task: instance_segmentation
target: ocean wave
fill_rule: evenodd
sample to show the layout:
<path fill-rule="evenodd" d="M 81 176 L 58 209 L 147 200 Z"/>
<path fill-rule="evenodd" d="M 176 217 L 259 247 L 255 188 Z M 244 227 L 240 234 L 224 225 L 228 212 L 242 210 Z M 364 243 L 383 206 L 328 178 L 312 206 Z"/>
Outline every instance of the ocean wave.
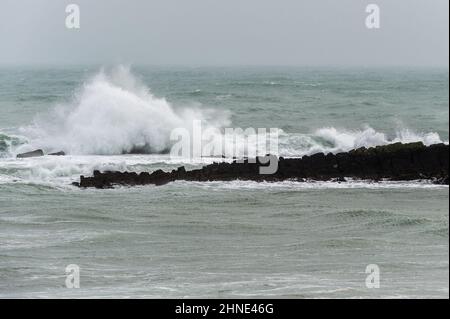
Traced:
<path fill-rule="evenodd" d="M 46 156 L 24 159 L 8 158 L 4 158 L 0 159 L 0 184 L 31 184 L 61 187 L 65 187 L 75 181 L 79 181 L 80 175 L 90 176 L 94 170 L 107 171 L 132 171 L 136 172 L 149 171 L 153 171 L 157 169 L 163 169 L 169 171 L 182 165 L 190 169 L 213 163 L 217 159 L 211 158 L 204 158 L 197 161 L 186 164 L 184 158 L 172 158 L 167 155 L 142 155 L 129 154 L 125 155 L 114 156 L 106 155 L 90 155 Z"/>
<path fill-rule="evenodd" d="M 376 182 L 363 180 L 347 179 L 347 182 L 323 181 L 309 181 L 303 182 L 297 181 L 263 182 L 238 180 L 232 181 L 216 181 L 202 182 L 180 181 L 174 182 L 179 185 L 189 185 L 203 188 L 207 188 L 221 190 L 248 190 L 252 191 L 257 190 L 263 190 L 274 191 L 272 190 L 293 192 L 301 190 L 337 189 L 423 189 L 444 189 L 449 187 L 445 185 L 436 185 L 429 181 L 410 181 L 406 182 L 400 181 L 382 181 Z"/>
<path fill-rule="evenodd" d="M 412 142 L 421 141 L 427 145 L 444 142 L 436 132 L 417 132 L 407 129 L 400 129 L 395 132 L 380 132 L 369 126 L 365 126 L 358 130 L 333 127 L 324 127 L 308 133 L 300 133 L 288 132 L 278 129 L 278 136 L 269 136 L 270 141 L 263 141 L 253 134 L 238 134 L 230 139 L 224 133 L 225 127 L 231 127 L 230 112 L 199 108 L 176 108 L 163 98 L 158 98 L 151 94 L 149 89 L 125 67 L 118 67 L 109 72 L 103 70 L 86 83 L 74 96 L 73 100 L 70 104 L 56 106 L 53 112 L 37 116 L 31 125 L 20 128 L 19 133 L 24 137 L 17 140 L 10 136 L 0 134 L 0 156 L 5 156 L 40 148 L 47 152 L 63 151 L 67 154 L 78 155 L 113 155 L 133 153 L 148 154 L 168 153 L 174 142 L 169 139 L 174 128 L 184 128 L 192 133 L 193 120 L 202 120 L 202 130 L 212 132 L 213 145 L 223 145 L 223 149 L 219 149 L 220 153 L 211 155 L 232 154 L 234 149 L 241 155 L 247 150 L 248 154 L 261 154 L 260 150 L 266 151 L 262 144 L 278 143 L 278 151 L 270 151 L 276 155 L 296 157 L 320 152 L 331 153 L 346 151 L 363 146 L 367 147 L 399 142 Z"/>
<path fill-rule="evenodd" d="M 309 134 L 295 133 L 287 133 L 281 129 L 277 130 L 278 136 L 268 135 L 268 145 L 278 144 L 278 151 L 273 153 L 279 156 L 290 157 L 298 157 L 320 153 L 335 153 L 344 152 L 361 147 L 372 147 L 400 142 L 402 143 L 421 142 L 427 145 L 442 143 L 448 144 L 450 142 L 442 140 L 438 134 L 433 132 L 427 133 L 416 133 L 408 129 L 398 130 L 391 139 L 386 134 L 369 127 L 359 130 L 338 129 L 333 127 L 324 127 Z M 43 148 L 48 153 L 63 150 L 68 154 L 79 155 L 111 155 L 134 154 L 168 154 L 167 146 L 159 150 L 148 148 L 148 144 L 137 144 L 132 141 L 128 144 L 123 141 L 119 142 L 122 146 L 127 144 L 125 149 L 118 145 L 113 145 L 114 142 L 106 142 L 107 138 L 101 142 L 97 139 L 93 139 L 90 144 L 80 144 L 76 142 L 69 146 L 70 140 L 66 140 L 66 143 L 58 143 L 60 137 L 54 140 L 50 137 L 44 138 L 40 141 L 28 138 L 24 136 L 0 134 L 0 158 L 13 157 L 19 153 L 39 148 Z M 236 148 L 242 155 L 246 150 L 258 155 L 258 149 L 263 149 L 257 135 L 235 136 L 228 138 L 224 135 L 220 136 L 218 132 L 215 138 L 225 145 L 226 149 Z M 182 163 L 191 162 L 196 159 L 172 159 Z M 221 157 L 222 154 L 205 154 L 204 157 Z M 89 143 L 86 136 L 86 143 Z M 199 158 L 199 162 L 203 161 Z"/>
<path fill-rule="evenodd" d="M 326 127 L 318 129 L 310 134 L 289 134 L 282 132 L 279 140 L 280 144 L 279 148 L 281 156 L 298 156 L 309 155 L 320 152 L 327 153 L 336 153 L 343 152 L 362 147 L 372 147 L 400 142 L 404 143 L 419 142 L 429 145 L 440 143 L 448 143 L 448 141 L 444 141 L 440 138 L 439 134 L 434 132 L 426 133 L 416 133 L 409 129 L 400 129 L 396 131 L 394 136 L 390 138 L 387 134 L 378 131 L 366 125 L 363 129 L 357 130 L 340 129 L 333 127 Z"/>
<path fill-rule="evenodd" d="M 17 147 L 21 145 L 23 145 L 27 143 L 27 141 L 25 137 L 18 136 L 10 134 L 7 134 L 0 132 L 0 158 L 5 157 L 12 156 L 12 150 Z"/>
<path fill-rule="evenodd" d="M 151 172 L 159 169 L 170 171 L 180 166 L 186 166 L 188 170 L 197 168 L 215 162 L 217 158 L 205 158 L 193 163 L 186 164 L 184 158 L 172 158 L 167 155 L 131 155 L 108 156 L 104 155 L 60 156 L 47 156 L 25 159 L 6 158 L 0 159 L 0 185 L 10 184 L 21 185 L 39 185 L 61 189 L 71 188 L 71 183 L 79 181 L 80 175 L 91 176 L 94 170 L 107 171 Z M 449 188 L 444 185 L 436 185 L 429 181 L 410 181 L 406 182 L 390 181 L 383 181 L 377 182 L 347 179 L 347 182 L 322 181 L 312 181 L 300 182 L 296 181 L 268 182 L 245 181 L 239 180 L 234 181 L 200 182 L 177 181 L 173 184 L 185 187 L 203 187 L 220 190 L 253 190 L 257 189 L 266 190 L 289 191 L 315 189 L 417 189 L 429 188 L 436 189 Z"/>
<path fill-rule="evenodd" d="M 74 97 L 73 101 L 67 105 L 58 105 L 52 113 L 36 117 L 32 125 L 20 128 L 21 133 L 29 138 L 29 144 L 18 149 L 18 152 L 35 148 L 40 148 L 51 151 L 57 151 L 62 150 L 69 154 L 78 154 L 113 155 L 127 153 L 166 153 L 171 144 L 170 139 L 171 131 L 176 128 L 185 128 L 191 131 L 193 120 L 201 120 L 204 129 L 217 129 L 229 125 L 229 117 L 227 113 L 208 109 L 190 108 L 175 108 L 163 98 L 156 98 L 126 67 L 119 67 L 109 72 L 102 71 L 84 85 Z"/>

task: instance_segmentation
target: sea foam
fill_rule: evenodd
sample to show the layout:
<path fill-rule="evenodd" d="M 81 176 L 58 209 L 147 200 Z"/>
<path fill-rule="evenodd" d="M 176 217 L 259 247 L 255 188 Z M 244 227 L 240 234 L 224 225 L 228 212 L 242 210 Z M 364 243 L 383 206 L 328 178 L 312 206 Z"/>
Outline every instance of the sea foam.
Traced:
<path fill-rule="evenodd" d="M 156 97 L 125 67 L 119 67 L 108 73 L 103 70 L 84 85 L 78 94 L 76 94 L 72 103 L 57 106 L 51 114 L 37 117 L 32 125 L 21 129 L 22 134 L 28 137 L 30 142 L 27 148 L 42 148 L 48 150 L 62 150 L 69 154 L 100 155 L 113 155 L 127 153 L 161 153 L 166 152 L 170 146 L 170 133 L 175 128 L 184 128 L 189 129 L 192 125 L 193 120 L 201 120 L 205 128 L 216 128 L 229 125 L 227 113 L 205 109 L 191 108 L 176 109 L 165 99 Z"/>
<path fill-rule="evenodd" d="M 368 125 L 363 128 L 358 130 L 351 130 L 343 128 L 328 127 L 320 128 L 309 134 L 297 134 L 295 133 L 287 134 L 283 132 L 280 139 L 280 155 L 289 156 L 298 156 L 309 155 L 320 152 L 327 153 L 334 153 L 343 152 L 362 147 L 372 147 L 400 142 L 404 143 L 421 142 L 426 145 L 430 145 L 438 143 L 448 143 L 448 141 L 443 142 L 438 134 L 433 132 L 427 133 L 416 133 L 406 128 L 398 129 L 395 133 L 393 137 L 389 137 L 387 134 L 377 131 Z"/>
<path fill-rule="evenodd" d="M 149 154 L 168 153 L 174 142 L 170 140 L 171 132 L 176 128 L 184 128 L 191 132 L 194 120 L 201 121 L 203 130 L 215 133 L 212 138 L 224 147 L 218 154 L 202 154 L 219 156 L 223 154 L 230 154 L 229 149 L 237 150 L 238 154 L 243 154 L 243 148 L 250 154 L 260 154 L 260 141 L 257 136 L 235 136 L 231 139 L 223 134 L 225 127 L 232 127 L 229 112 L 197 107 L 175 107 L 164 98 L 158 98 L 151 93 L 149 88 L 133 75 L 127 67 L 120 66 L 108 71 L 102 70 L 80 88 L 70 103 L 56 106 L 54 110 L 48 114 L 37 116 L 32 125 L 20 128 L 20 132 L 28 142 L 12 147 L 3 135 L 3 148 L 8 147 L 7 151 L 3 150 L 3 154 L 13 154 L 40 148 L 47 152 L 60 151 L 73 155 L 116 155 L 132 153 Z M 422 133 L 403 128 L 390 135 L 380 132 L 369 126 L 364 126 L 358 130 L 334 127 L 323 127 L 309 133 L 300 133 L 286 132 L 279 129 L 276 141 L 269 135 L 270 143 L 278 142 L 278 155 L 295 157 L 313 154 L 318 152 L 331 153 L 341 152 L 364 146 L 369 147 L 399 142 L 413 142 L 420 141 L 427 145 L 443 142 L 438 134 L 433 132 Z"/>

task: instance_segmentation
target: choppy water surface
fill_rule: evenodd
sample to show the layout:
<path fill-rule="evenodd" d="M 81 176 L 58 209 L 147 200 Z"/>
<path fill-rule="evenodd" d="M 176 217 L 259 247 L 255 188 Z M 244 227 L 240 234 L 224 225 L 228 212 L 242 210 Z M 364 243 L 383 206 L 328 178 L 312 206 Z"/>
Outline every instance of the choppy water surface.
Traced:
<path fill-rule="evenodd" d="M 448 210 L 449 187 L 420 182 L 396 182 L 368 183 L 363 181 L 302 183 L 287 181 L 282 183 L 228 182 L 191 183 L 178 182 L 160 187 L 152 186 L 106 190 L 81 190 L 69 185 L 82 174 L 89 175 L 95 168 L 139 171 L 169 170 L 182 165 L 194 168 L 211 159 L 190 163 L 158 153 L 171 145 L 167 135 L 173 127 L 187 126 L 193 118 L 201 117 L 209 127 L 274 127 L 280 129 L 280 155 L 299 156 L 320 151 L 333 152 L 400 141 L 422 141 L 427 144 L 448 141 L 448 70 L 407 69 L 389 70 L 281 68 L 134 68 L 132 73 L 122 68 L 112 72 L 82 67 L 61 69 L 1 69 L 0 78 L 0 297 L 399 297 L 448 297 Z M 65 288 L 65 266 L 76 263 L 81 269 L 81 289 Z M 15 159 L 17 153 L 39 147 L 47 152 L 64 150 L 68 156 Z M 381 288 L 366 289 L 367 264 L 378 264 L 381 272 Z M 123 155 L 123 153 L 140 146 L 147 154 Z"/>

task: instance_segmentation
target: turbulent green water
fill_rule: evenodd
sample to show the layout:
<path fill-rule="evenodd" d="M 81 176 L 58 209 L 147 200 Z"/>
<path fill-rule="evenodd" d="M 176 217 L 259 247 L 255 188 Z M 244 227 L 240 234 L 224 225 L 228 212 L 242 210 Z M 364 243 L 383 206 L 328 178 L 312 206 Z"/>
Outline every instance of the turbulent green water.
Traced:
<path fill-rule="evenodd" d="M 179 182 L 160 187 L 119 188 L 110 190 L 81 190 L 69 185 L 83 174 L 90 175 L 95 168 L 138 171 L 168 170 L 184 165 L 195 167 L 215 159 L 189 160 L 162 154 L 121 154 L 145 144 L 155 151 L 170 147 L 169 136 L 173 128 L 187 126 L 193 118 L 202 118 L 209 127 L 279 128 L 279 155 L 300 156 L 320 151 L 333 152 L 400 141 L 422 141 L 426 144 L 448 142 L 448 70 L 428 69 L 254 68 L 215 68 L 139 67 L 100 72 L 98 68 L 68 68 L 2 68 L 0 75 L 0 297 L 380 297 L 449 297 L 449 265 L 448 234 L 449 188 L 421 182 L 397 183 L 370 183 L 359 181 L 344 183 L 300 183 L 288 181 L 283 183 L 225 182 L 195 183 Z M 76 263 L 81 269 L 80 289 L 65 288 L 65 267 Z M 41 147 L 46 152 L 64 150 L 68 156 L 16 159 L 15 154 Z M 371 263 L 380 267 L 380 289 L 367 289 L 365 269 Z"/>

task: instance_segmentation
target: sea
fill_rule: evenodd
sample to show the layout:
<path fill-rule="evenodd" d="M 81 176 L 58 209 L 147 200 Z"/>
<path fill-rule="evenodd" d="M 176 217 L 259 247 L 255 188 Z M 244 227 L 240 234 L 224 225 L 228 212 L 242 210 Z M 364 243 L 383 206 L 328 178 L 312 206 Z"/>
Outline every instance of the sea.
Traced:
<path fill-rule="evenodd" d="M 174 156 L 169 152 L 175 141 L 170 137 L 177 128 L 189 130 L 194 120 L 199 120 L 228 148 L 240 148 L 253 138 L 245 136 L 231 140 L 222 138 L 225 128 L 277 129 L 277 156 L 299 157 L 320 152 L 333 153 L 398 142 L 449 143 L 449 68 L 388 67 L 219 67 L 90 65 L 83 66 L 0 66 L 0 298 L 449 298 L 449 187 L 422 181 L 396 182 L 350 180 L 346 182 L 256 182 L 248 181 L 208 182 L 175 182 L 162 186 L 115 187 L 111 189 L 81 189 L 72 185 L 81 175 L 90 176 L 94 170 L 150 172 L 160 169 L 168 171 L 184 165 L 188 170 L 223 159 L 219 156 Z M 16 159 L 17 154 L 42 148 L 46 156 Z M 66 156 L 46 155 L 61 150 Z"/>

